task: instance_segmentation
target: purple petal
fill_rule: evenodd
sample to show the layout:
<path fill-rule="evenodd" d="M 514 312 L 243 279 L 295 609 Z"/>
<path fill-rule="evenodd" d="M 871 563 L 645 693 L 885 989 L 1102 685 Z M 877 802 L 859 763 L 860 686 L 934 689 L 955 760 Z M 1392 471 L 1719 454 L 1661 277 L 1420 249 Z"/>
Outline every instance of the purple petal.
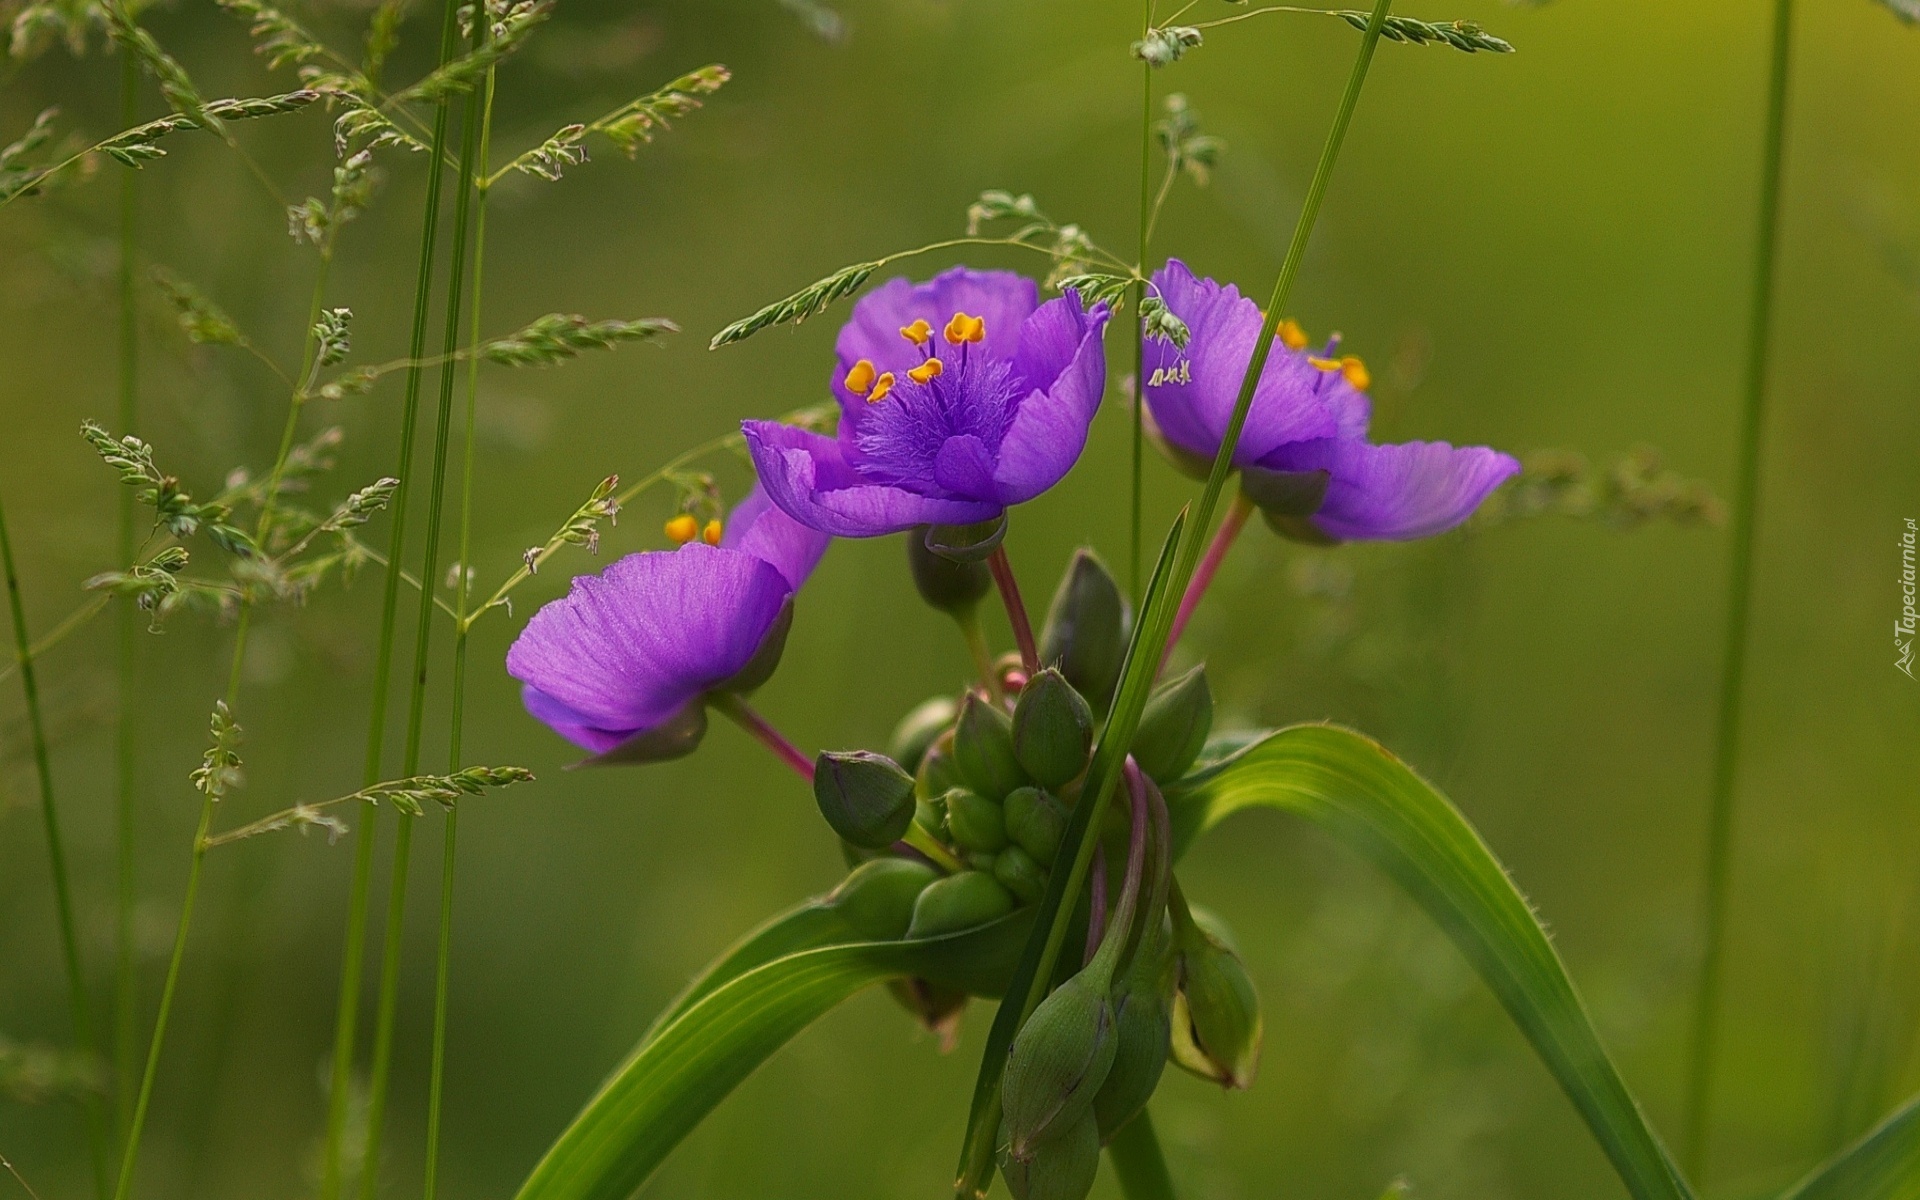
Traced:
<path fill-rule="evenodd" d="M 1090 313 L 1082 313 L 1077 295 L 1049 301 L 1028 320 L 1016 368 L 1035 381 L 1051 372 L 1053 381 L 1024 398 L 1000 448 L 995 480 L 1000 500 L 1008 505 L 1024 502 L 1049 489 L 1067 474 L 1083 450 L 1089 429 L 1105 389 L 1105 363 L 1102 340 L 1108 316 L 1107 306 L 1099 305 Z M 1071 351 L 1062 350 L 1072 337 Z"/>
<path fill-rule="evenodd" d="M 830 541 L 829 536 L 799 523 L 773 504 L 762 487 L 756 486 L 730 514 L 721 546 L 742 551 L 769 563 L 779 570 L 793 590 L 798 591 L 823 556 Z"/>
<path fill-rule="evenodd" d="M 968 524 L 992 519 L 1002 510 L 999 504 L 928 498 L 900 488 L 867 483 L 846 463 L 842 443 L 812 432 L 767 421 L 742 422 L 750 454 L 769 499 L 798 522 L 821 532 L 842 537 L 869 537 L 899 532 L 920 524 Z"/>
<path fill-rule="evenodd" d="M 933 327 L 933 347 L 944 360 L 952 350 L 941 338 L 941 330 L 957 311 L 986 319 L 984 342 L 969 348 L 971 353 L 1011 359 L 1018 349 L 1022 324 L 1038 305 L 1038 289 L 1034 280 L 1009 271 L 978 271 L 956 266 L 929 281 L 917 284 L 903 277 L 892 279 L 861 298 L 836 342 L 837 364 L 831 386 L 843 409 L 843 438 L 859 423 L 865 408 L 863 399 L 844 388 L 846 372 L 860 359 L 870 360 L 879 371 L 900 375 L 923 362 L 924 354 L 898 331 L 916 320 L 925 320 Z"/>
<path fill-rule="evenodd" d="M 1263 321 L 1258 307 L 1233 286 L 1196 278 L 1179 259 L 1171 259 L 1152 279 L 1154 288 L 1172 312 L 1186 323 L 1192 336 L 1184 349 L 1162 339 L 1149 339 L 1145 352 L 1146 398 L 1161 432 L 1173 443 L 1204 458 L 1218 453 Z M 1347 386 L 1341 381 L 1327 382 L 1302 354 L 1291 351 L 1276 340 L 1266 364 L 1233 459 L 1237 467 L 1257 462 L 1277 447 L 1295 441 L 1335 436 L 1354 421 L 1340 421 L 1321 390 Z"/>
<path fill-rule="evenodd" d="M 736 674 L 752 659 L 793 590 L 777 568 L 751 555 L 694 542 L 674 552 L 648 552 L 624 557 L 597 576 L 576 577 L 568 596 L 541 608 L 508 651 L 507 671 L 528 686 L 524 693 L 530 711 L 585 748 L 604 751 L 602 733 L 618 741 L 663 722 L 704 691 Z"/>
<path fill-rule="evenodd" d="M 934 463 L 934 482 L 942 489 L 958 496 L 992 501 L 994 492 L 994 462 L 984 442 L 978 436 L 962 435 L 948 438 L 942 446 Z"/>
<path fill-rule="evenodd" d="M 1360 441 L 1323 439 L 1283 447 L 1261 465 L 1284 470 L 1327 469 L 1332 475 L 1323 507 L 1311 520 L 1330 536 L 1346 540 L 1412 540 L 1444 532 L 1463 522 L 1495 488 L 1521 470 L 1515 458 L 1485 447 L 1454 447 L 1442 441 L 1376 445 Z"/>

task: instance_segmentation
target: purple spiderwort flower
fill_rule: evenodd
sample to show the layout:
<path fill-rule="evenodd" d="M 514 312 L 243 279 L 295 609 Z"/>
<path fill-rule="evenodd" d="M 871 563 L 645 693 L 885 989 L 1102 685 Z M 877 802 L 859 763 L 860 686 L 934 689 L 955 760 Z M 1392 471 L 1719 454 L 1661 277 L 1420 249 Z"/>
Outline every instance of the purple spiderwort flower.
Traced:
<path fill-rule="evenodd" d="M 654 759 L 692 750 L 705 726 L 702 697 L 713 690 L 749 690 L 769 674 L 784 643 L 793 597 L 822 556 L 830 539 L 789 519 L 757 487 L 735 510 L 718 546 L 693 541 L 674 551 L 650 551 L 625 556 L 597 575 L 576 577 L 566 598 L 551 602 L 534 615 L 507 654 L 507 671 L 523 683 L 523 701 L 528 711 L 562 736 L 597 755 Z M 663 745 L 641 748 L 648 734 L 663 734 Z"/>
<path fill-rule="evenodd" d="M 1109 314 L 1105 303 L 1087 311 L 1075 291 L 1041 304 L 1036 283 L 1015 273 L 956 267 L 923 284 L 895 278 L 858 301 L 836 344 L 838 366 L 831 384 L 843 412 L 836 438 L 766 421 L 748 420 L 742 426 L 757 470 L 772 501 L 802 524 L 839 537 L 872 537 L 928 524 L 967 525 L 995 520 L 1009 507 L 1036 497 L 1062 479 L 1080 455 L 1106 382 L 1101 340 Z"/>
<path fill-rule="evenodd" d="M 1247 472 L 1245 483 L 1251 497 L 1273 512 L 1272 496 L 1294 518 L 1305 518 L 1319 535 L 1340 540 L 1409 540 L 1438 534 L 1463 522 L 1493 490 L 1521 469 L 1515 458 L 1485 447 L 1456 447 L 1444 442 L 1374 443 L 1367 440 L 1370 407 L 1367 370 L 1357 357 L 1336 357 L 1333 344 L 1313 355 L 1296 323 L 1285 322 L 1263 371 L 1232 464 Z M 1262 324 L 1260 309 L 1233 286 L 1197 278 L 1179 259 L 1170 259 L 1151 282 L 1170 310 L 1187 324 L 1191 337 L 1184 349 L 1159 338 L 1147 342 L 1145 395 L 1152 422 L 1172 453 L 1210 461 L 1219 449 Z"/>

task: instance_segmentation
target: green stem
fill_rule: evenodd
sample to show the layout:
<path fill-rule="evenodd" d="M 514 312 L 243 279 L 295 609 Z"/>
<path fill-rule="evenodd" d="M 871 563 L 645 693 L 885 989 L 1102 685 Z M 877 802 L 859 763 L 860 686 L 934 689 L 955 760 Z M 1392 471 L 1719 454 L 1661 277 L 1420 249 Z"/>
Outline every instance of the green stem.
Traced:
<path fill-rule="evenodd" d="M 1124 1200 L 1175 1200 L 1175 1190 L 1148 1111 L 1143 1109 L 1117 1131 L 1107 1146 L 1108 1155 Z"/>
<path fill-rule="evenodd" d="M 80 960 L 68 869 L 59 822 L 36 675 L 29 653 L 30 643 L 13 552 L 5 520 L 4 507 L 0 505 L 0 566 L 4 567 L 6 587 L 11 608 L 15 652 L 20 661 L 21 682 L 43 814 L 64 963 L 66 971 L 75 1044 L 82 1054 L 91 1057 L 97 1050 Z M 98 1192 L 106 1194 L 107 1131 L 98 1099 L 91 1095 L 84 1101 Z"/>
<path fill-rule="evenodd" d="M 1142 88 L 1140 206 L 1135 274 L 1140 276 L 1135 295 L 1133 403 L 1131 453 L 1131 509 L 1129 573 L 1129 595 L 1137 608 L 1141 597 L 1144 435 L 1144 322 L 1138 318 L 1147 295 L 1146 266 L 1154 205 L 1151 181 L 1152 143 L 1152 64 L 1142 62 Z M 1151 33 L 1154 0 L 1144 0 L 1142 39 Z"/>
<path fill-rule="evenodd" d="M 118 614 L 118 702 L 116 744 L 116 808 L 118 855 L 118 886 L 116 923 L 115 1068 L 118 1125 L 123 1134 L 130 1125 L 135 1094 L 133 1083 L 137 1053 L 137 981 L 134 940 L 134 912 L 137 895 L 135 818 L 137 769 L 136 732 L 139 615 L 134 605 L 122 604 Z M 119 243 L 120 366 L 118 427 L 123 435 L 137 433 L 138 368 L 138 321 L 136 280 L 138 173 L 126 170 L 120 182 Z M 120 488 L 118 518 L 118 563 L 132 563 L 137 539 L 133 489 Z M 140 71 L 135 55 L 122 53 L 122 124 L 130 128 L 137 119 Z"/>
<path fill-rule="evenodd" d="M 953 616 L 961 632 L 982 685 L 996 702 L 1002 698 L 1002 688 L 994 663 L 994 658 L 979 614 L 978 605 L 954 612 Z"/>
<path fill-rule="evenodd" d="M 469 221 L 473 196 L 473 165 L 477 151 L 480 94 L 470 90 L 463 118 L 447 289 L 443 353 L 446 363 L 441 372 L 425 539 L 420 577 L 424 584 L 418 611 L 402 774 L 409 777 L 418 771 L 424 725 L 426 685 L 428 681 L 434 595 L 445 495 L 448 451 L 456 377 L 453 358 L 460 342 Z M 362 1200 L 371 1200 L 377 1191 L 379 1156 L 391 1074 L 412 822 L 403 822 L 396 839 L 384 939 L 384 953 L 378 990 L 375 1042 L 369 1091 L 366 1151 L 360 1186 Z M 472 26 L 476 44 L 485 37 L 488 22 L 478 12 Z"/>
<path fill-rule="evenodd" d="M 362 816 L 349 900 L 330 1074 L 329 1106 L 323 1158 L 320 1200 L 339 1200 L 342 1190 L 342 1156 L 348 1112 L 378 815 L 371 811 Z M 391 505 L 391 528 L 363 772 L 363 786 L 380 782 L 406 525 L 423 368 L 413 365 L 407 369 L 396 476 L 400 481 Z M 445 98 L 436 101 L 423 220 L 408 359 L 417 365 L 424 356 L 432 294 L 432 272 L 437 236 L 450 108 Z M 446 0 L 438 55 L 441 66 L 452 58 L 457 44 L 458 0 Z M 422 593 L 433 595 L 432 579 L 422 576 Z M 405 841 L 411 822 L 401 821 L 398 837 Z"/>
<path fill-rule="evenodd" d="M 211 790 L 204 795 L 194 841 L 187 884 L 140 1085 L 131 1117 L 114 1200 L 129 1200 L 145 1122 L 187 946 L 212 822 L 215 797 Z M 261 501 L 253 542 L 264 549 L 274 520 L 280 488 L 303 408 L 304 394 L 299 384 L 293 385 L 289 401 L 289 413 Z M 315 326 L 329 280 L 336 234 L 331 231 L 322 246 L 310 303 L 302 357 L 304 378 L 317 360 L 319 345 Z M 243 587 L 225 699 L 229 711 L 237 706 L 253 613 L 253 593 Z"/>
<path fill-rule="evenodd" d="M 1085 883 L 1106 808 L 1119 781 L 1126 750 L 1137 727 L 1145 696 L 1137 677 L 1155 671 L 1166 644 L 1176 606 L 1196 568 L 1216 508 L 1290 289 L 1298 272 L 1393 0 L 1375 0 L 1350 77 L 1308 190 L 1231 415 L 1198 508 L 1184 529 L 1174 569 L 1141 615 L 1140 641 L 1123 674 L 1118 695 L 1128 699 L 1125 712 L 1118 703 L 1103 733 L 1082 795 L 1088 813 L 1080 843 L 1063 880 L 1058 875 L 1047 896 L 1077 896 Z M 990 1033 L 955 1189 L 961 1197 L 984 1197 L 990 1180 L 993 1140 L 1000 1117 L 998 1083 L 1007 1047 L 1045 995 L 1071 920 L 1072 904 L 1061 902 L 1035 931 L 1038 947 L 1023 958 L 1018 975 L 1028 981 L 1024 996 L 1008 995 Z"/>
<path fill-rule="evenodd" d="M 445 822 L 436 973 L 423 1200 L 436 1200 L 443 1100 L 458 813 L 457 807 L 448 811 Z M 469 635 L 467 620 L 469 595 L 475 465 L 475 435 L 479 362 L 476 355 L 467 361 L 458 565 L 456 579 L 456 617 L 449 745 L 449 773 L 461 768 L 465 681 Z M 470 330 L 470 344 L 478 346 L 481 336 L 488 183 L 475 186 L 475 222 Z M 491 69 L 486 74 L 479 138 L 477 174 L 487 180 L 497 73 Z"/>
<path fill-rule="evenodd" d="M 1743 406 L 1739 438 L 1722 678 L 1705 861 L 1704 950 L 1695 1006 L 1688 1090 L 1685 1163 L 1688 1175 L 1700 1181 L 1706 1161 L 1724 957 L 1736 781 L 1752 580 L 1752 559 L 1759 498 L 1759 474 L 1766 399 L 1792 48 L 1792 0 L 1775 0 L 1747 352 L 1742 388 Z"/>

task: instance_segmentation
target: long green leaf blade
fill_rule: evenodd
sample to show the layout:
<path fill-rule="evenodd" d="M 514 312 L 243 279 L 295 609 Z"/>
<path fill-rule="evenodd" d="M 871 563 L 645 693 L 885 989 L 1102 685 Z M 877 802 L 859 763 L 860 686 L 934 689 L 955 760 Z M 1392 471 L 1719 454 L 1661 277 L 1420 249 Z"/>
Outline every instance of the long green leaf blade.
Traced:
<path fill-rule="evenodd" d="M 1920 1096 L 1915 1096 L 1861 1139 L 1825 1163 L 1783 1195 L 1780 1200 L 1920 1200 Z"/>
<path fill-rule="evenodd" d="M 800 950 L 757 965 L 709 988 L 721 974 L 743 965 L 773 943 L 789 937 L 804 941 L 820 927 L 809 905 L 751 935 L 693 987 L 707 990 L 637 1048 L 552 1146 L 521 1189 L 517 1200 L 624 1200 L 642 1186 L 667 1155 L 727 1095 L 784 1044 L 825 1013 L 866 986 L 890 978 L 917 977 L 969 988 L 1004 976 L 1026 938 L 1030 914 L 1022 913 L 965 933 L 918 941 L 841 943 Z"/>
<path fill-rule="evenodd" d="M 1606 1053 L 1564 966 L 1528 904 L 1466 819 L 1439 793 L 1378 743 L 1337 726 L 1313 725 L 1289 728 L 1265 737 L 1196 774 L 1168 793 L 1178 848 L 1241 809 L 1264 806 L 1303 815 L 1372 861 L 1409 892 L 1464 953 L 1522 1030 L 1567 1094 L 1636 1200 L 1690 1200 L 1691 1192 Z"/>

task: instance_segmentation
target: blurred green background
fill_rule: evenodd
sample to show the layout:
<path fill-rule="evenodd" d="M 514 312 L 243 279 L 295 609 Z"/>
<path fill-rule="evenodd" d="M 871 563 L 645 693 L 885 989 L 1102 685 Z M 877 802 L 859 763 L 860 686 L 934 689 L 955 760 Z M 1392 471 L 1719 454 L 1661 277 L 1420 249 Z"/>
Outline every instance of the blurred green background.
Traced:
<path fill-rule="evenodd" d="M 1061 0 L 846 0 L 847 39 L 833 45 L 776 0 L 570 1 L 501 76 L 496 160 L 708 61 L 730 65 L 736 81 L 631 162 L 606 149 L 553 185 L 516 177 L 494 197 L 485 324 L 502 332 L 546 311 L 674 318 L 685 334 L 552 370 L 489 371 L 482 382 L 476 567 L 487 590 L 610 472 L 631 480 L 738 421 L 822 400 L 839 313 L 710 354 L 715 328 L 848 262 L 956 233 L 981 188 L 1011 187 L 1114 248 L 1132 245 L 1139 131 L 1134 6 Z M 1920 34 L 1864 0 L 1800 13 L 1734 875 L 1726 1020 L 1709 1195 L 1749 1197 L 1784 1184 L 1920 1084 L 1920 687 L 1892 669 L 1899 531 L 1920 498 Z M 1507 58 L 1383 44 L 1292 306 L 1375 364 L 1379 435 L 1578 449 L 1599 462 L 1649 442 L 1678 470 L 1729 494 L 1760 135 L 1767 4 L 1573 0 L 1533 10 L 1462 0 L 1413 15 L 1476 18 L 1520 47 Z M 1630 1082 L 1663 1130 L 1678 1134 L 1723 604 L 1726 531 L 1544 519 L 1479 527 L 1423 545 L 1304 550 L 1250 530 L 1188 637 L 1210 662 L 1225 725 L 1335 718 L 1377 735 L 1451 793 L 1535 900 Z M 533 606 L 615 555 L 658 545 L 671 495 L 651 493 L 606 534 L 598 561 L 569 550 L 476 631 L 466 744 L 470 760 L 532 766 L 539 782 L 469 803 L 461 840 L 443 1194 L 503 1198 L 687 976 L 763 917 L 835 882 L 840 860 L 803 787 L 730 727 L 689 761 L 645 770 L 566 773 L 575 752 L 523 714 L 500 657 Z M 1188 1196 L 1371 1198 L 1396 1174 L 1435 1200 L 1624 1194 L 1566 1101 L 1452 946 L 1368 867 L 1304 826 L 1251 817 L 1188 860 L 1188 889 L 1235 924 L 1268 1006 L 1265 1069 L 1252 1091 L 1229 1096 L 1170 1072 L 1153 1109 Z M 351 846 L 283 833 L 213 854 L 150 1127 L 141 1196 L 301 1197 L 312 1192 Z M 75 608 L 85 578 L 112 565 L 116 482 L 74 434 L 114 412 L 113 163 L 90 186 L 0 211 L 0 473 L 36 632 Z M 944 1195 L 989 1011 L 977 1005 L 949 1056 L 876 991 L 823 1020 L 744 1086 L 667 1162 L 649 1197 Z M 1155 248 L 1265 294 L 1358 37 L 1336 20 L 1269 16 L 1232 27 L 1159 75 L 1230 147 L 1208 191 L 1177 185 Z M 965 677 L 962 645 L 913 595 L 896 540 L 836 545 L 803 598 L 787 659 L 760 704 L 803 747 L 877 745 L 906 706 Z M 240 707 L 249 780 L 219 825 L 357 787 L 379 587 L 374 576 L 258 621 Z M 206 289 L 272 354 L 296 355 L 313 263 L 285 237 L 282 206 L 214 139 L 183 134 L 140 176 L 142 253 Z M 184 615 L 141 644 L 140 932 L 144 1038 L 184 881 L 208 708 L 221 691 L 233 631 Z M 112 617 L 41 660 L 88 967 L 101 1005 L 113 957 Z M 248 358 L 190 347 L 150 294 L 141 425 L 168 467 L 205 493 L 234 465 L 270 462 L 285 393 Z M 67 1043 L 66 995 L 16 681 L 0 698 L 0 1035 L 17 1047 Z M 392 153 L 378 206 L 345 235 L 329 302 L 354 309 L 359 362 L 403 353 L 424 172 Z M 1077 543 L 1125 562 L 1126 417 L 1110 402 L 1078 471 L 1016 517 L 1009 547 L 1036 605 Z M 419 1187 L 440 817 L 426 817 L 417 844 L 385 1194 Z M 117 129 L 118 62 L 97 53 L 16 68 L 0 88 L 0 142 L 55 102 L 68 129 Z M 279 91 L 236 21 L 196 0 L 152 11 L 147 22 L 213 96 Z M 0 1148 L 50 1200 L 90 1188 L 75 1110 L 0 1097 Z M 318 109 L 233 131 L 289 198 L 325 192 L 331 131 Z M 308 414 L 348 432 L 330 498 L 394 468 L 398 387 Z M 356 52 L 364 9 L 303 6 L 339 48 Z M 1194 488 L 1151 460 L 1148 501 L 1157 528 Z M 434 19 L 417 12 L 393 76 L 419 70 Z M 444 755 L 445 670 L 437 670 L 426 762 Z"/>

